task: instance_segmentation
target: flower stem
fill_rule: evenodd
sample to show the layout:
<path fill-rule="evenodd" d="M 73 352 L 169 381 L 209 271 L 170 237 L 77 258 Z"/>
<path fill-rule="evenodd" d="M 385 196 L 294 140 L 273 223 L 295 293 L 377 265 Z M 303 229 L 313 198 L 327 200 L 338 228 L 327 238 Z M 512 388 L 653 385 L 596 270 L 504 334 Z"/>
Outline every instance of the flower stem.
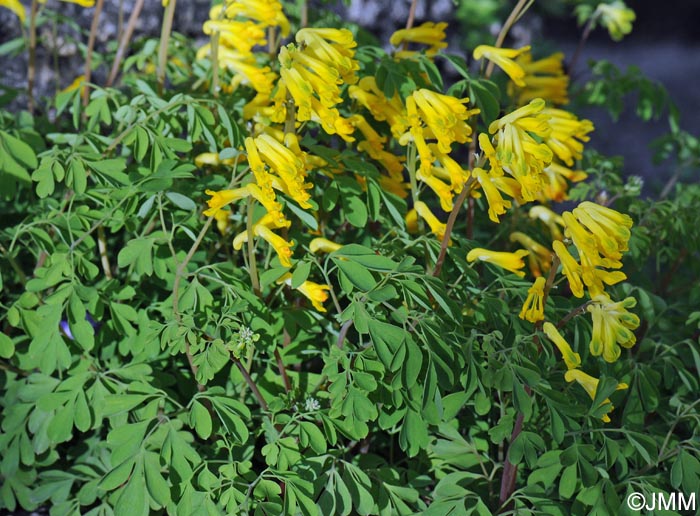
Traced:
<path fill-rule="evenodd" d="M 112 67 L 105 86 L 109 87 L 113 84 L 119 71 L 120 66 L 133 33 L 134 29 L 144 5 L 145 0 L 136 0 L 127 24 L 126 28 L 122 34 Z"/>
<path fill-rule="evenodd" d="M 157 83 L 158 94 L 162 96 L 164 90 L 168 53 L 169 42 L 174 16 L 175 9 L 177 0 L 170 0 L 165 9 L 161 31 L 160 44 L 158 54 Z"/>
<path fill-rule="evenodd" d="M 248 196 L 247 205 L 247 253 L 249 265 L 249 273 L 254 293 L 258 296 L 261 296 L 261 291 L 257 269 L 257 265 L 255 256 L 253 224 L 253 204 L 251 198 Z"/>
<path fill-rule="evenodd" d="M 104 0 L 97 0 L 91 26 L 89 37 L 85 62 L 84 81 L 84 86 L 82 90 L 82 102 L 84 107 L 87 106 L 89 100 L 91 76 L 92 70 L 92 60 L 96 36 L 99 24 L 99 20 L 103 7 Z M 86 116 L 84 112 L 82 116 Z"/>
<path fill-rule="evenodd" d="M 500 48 L 503 44 L 508 33 L 512 27 L 522 16 L 532 4 L 534 0 L 519 0 L 502 27 L 495 43 L 495 47 Z M 495 64 L 493 61 L 490 61 L 487 66 L 485 73 L 485 78 L 488 79 L 493 72 Z"/>
<path fill-rule="evenodd" d="M 447 248 L 449 244 L 451 235 L 460 209 L 470 191 L 474 181 L 473 176 L 470 176 L 466 183 L 464 184 L 463 189 L 459 196 L 455 201 L 452 210 L 449 215 L 446 225 L 446 229 L 442 240 L 439 254 L 432 275 L 436 277 L 440 274 L 446 256 Z"/>

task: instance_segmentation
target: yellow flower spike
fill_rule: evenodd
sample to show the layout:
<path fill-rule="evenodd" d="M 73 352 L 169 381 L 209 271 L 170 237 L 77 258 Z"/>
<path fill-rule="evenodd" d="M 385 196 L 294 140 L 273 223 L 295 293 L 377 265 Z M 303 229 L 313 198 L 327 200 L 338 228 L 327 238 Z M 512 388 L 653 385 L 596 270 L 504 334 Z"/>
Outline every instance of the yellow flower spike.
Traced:
<path fill-rule="evenodd" d="M 529 212 L 530 218 L 542 221 L 548 228 L 554 240 L 562 240 L 563 235 L 558 226 L 565 226 L 562 217 L 545 206 L 538 205 L 532 207 Z"/>
<path fill-rule="evenodd" d="M 581 267 L 574 257 L 569 252 L 565 245 L 560 240 L 555 240 L 552 245 L 555 252 L 562 264 L 563 273 L 566 277 L 569 283 L 572 292 L 577 298 L 582 298 L 584 293 L 582 280 L 581 276 L 582 272 Z"/>
<path fill-rule="evenodd" d="M 290 267 L 292 266 L 291 262 L 292 250 L 293 243 L 287 241 L 283 238 L 271 231 L 267 226 L 260 224 L 256 224 L 253 231 L 256 235 L 261 237 L 267 241 L 275 250 L 279 258 L 281 265 L 285 267 Z"/>
<path fill-rule="evenodd" d="M 324 312 L 328 311 L 324 308 L 323 304 L 329 297 L 327 292 L 331 290 L 330 286 L 326 284 L 319 284 L 309 281 L 305 281 L 296 289 L 311 301 L 314 308 L 320 312 Z"/>
<path fill-rule="evenodd" d="M 533 100 L 526 105 L 517 109 L 510 113 L 505 115 L 499 119 L 493 121 L 489 126 L 489 133 L 493 134 L 497 132 L 497 130 L 511 124 L 515 124 L 519 120 L 525 118 L 539 115 L 545 107 L 545 103 L 543 99 L 538 98 Z"/>
<path fill-rule="evenodd" d="M 599 382 L 599 380 L 587 374 L 579 369 L 570 369 L 565 374 L 565 379 L 567 382 L 571 382 L 575 381 L 582 386 L 592 400 L 596 399 L 595 398 Z M 628 385 L 623 383 L 619 383 L 616 390 L 628 389 Z M 610 404 L 611 412 L 614 408 L 607 397 L 601 404 L 601 406 Z M 606 414 L 601 418 L 605 423 L 610 422 L 610 417 Z"/>
<path fill-rule="evenodd" d="M 218 191 L 208 190 L 204 192 L 212 197 L 207 202 L 209 208 L 203 212 L 206 217 L 215 216 L 221 208 L 233 202 L 247 197 L 251 194 L 247 187 L 235 189 Z"/>
<path fill-rule="evenodd" d="M 599 4 L 596 11 L 600 14 L 601 24 L 607 28 L 613 41 L 620 41 L 626 35 L 632 31 L 632 23 L 636 18 L 635 12 L 627 7 L 625 3 L 621 1 L 616 1 L 609 4 L 603 3 Z"/>
<path fill-rule="evenodd" d="M 530 252 L 528 259 L 528 263 L 532 274 L 536 277 L 542 276 L 543 272 L 547 272 L 550 268 L 553 255 L 552 251 L 537 242 L 527 235 L 521 232 L 513 232 L 510 236 L 510 241 L 519 243 Z"/>
<path fill-rule="evenodd" d="M 568 181 L 575 182 L 579 182 L 587 178 L 587 174 L 579 170 L 574 171 L 554 161 L 543 170 L 547 180 L 545 183 L 544 192 L 543 192 L 545 199 L 557 202 L 561 202 L 568 199 L 568 190 L 569 186 Z"/>
<path fill-rule="evenodd" d="M 426 124 L 438 141 L 438 148 L 444 153 L 450 153 L 452 142 L 465 143 L 471 141 L 471 127 L 464 121 L 471 116 L 478 113 L 479 109 L 469 110 L 464 105 L 469 102 L 468 98 L 458 99 L 454 97 L 434 92 L 423 88 L 415 91 L 411 97 L 415 102 L 420 119 Z"/>
<path fill-rule="evenodd" d="M 553 324 L 549 322 L 544 322 L 542 329 L 552 343 L 558 348 L 563 358 L 568 370 L 578 369 L 581 365 L 581 359 L 579 354 L 574 352 L 566 340 L 561 335 Z M 540 279 L 544 282 L 544 278 L 537 278 Z"/>
<path fill-rule="evenodd" d="M 578 251 L 583 264 L 584 260 L 590 261 L 593 266 L 600 264 L 600 257 L 598 253 L 597 244 L 594 236 L 585 229 L 577 220 L 570 211 L 562 214 L 566 229 L 565 234 L 571 238 Z"/>
<path fill-rule="evenodd" d="M 544 319 L 544 306 L 543 302 L 544 298 L 544 290 L 546 282 L 543 277 L 538 277 L 528 291 L 528 295 L 520 312 L 519 317 L 533 323 L 535 323 Z"/>
<path fill-rule="evenodd" d="M 439 240 L 443 239 L 446 229 L 446 224 L 441 222 L 431 211 L 425 203 L 418 201 L 415 205 L 415 210 L 418 215 L 426 221 L 433 233 L 437 236 Z"/>
<path fill-rule="evenodd" d="M 487 172 L 479 168 L 475 168 L 472 173 L 482 187 L 488 203 L 488 213 L 490 220 L 496 223 L 500 223 L 498 216 L 505 214 L 507 209 L 511 207 L 511 202 L 503 199 L 497 187 L 495 186 Z"/>
<path fill-rule="evenodd" d="M 491 181 L 499 191 L 511 197 L 519 204 L 523 204 L 526 202 L 523 197 L 521 184 L 516 180 L 511 177 L 505 176 L 495 176 L 491 173 L 490 177 Z"/>
<path fill-rule="evenodd" d="M 17 0 L 0 0 L 0 7 L 4 7 L 16 14 L 22 24 L 26 21 L 26 10 L 24 6 Z"/>
<path fill-rule="evenodd" d="M 431 56 L 438 52 L 439 50 L 447 47 L 445 30 L 448 24 L 443 22 L 438 23 L 430 22 L 425 22 L 419 26 L 408 29 L 402 29 L 394 32 L 390 38 L 390 42 L 394 47 L 398 47 L 404 43 L 418 43 L 431 46 L 426 51 L 426 55 Z"/>
<path fill-rule="evenodd" d="M 530 253 L 527 250 L 521 249 L 514 252 L 501 252 L 493 251 L 481 248 L 473 248 L 467 255 L 466 259 L 470 263 L 477 260 L 488 262 L 505 269 L 517 275 L 522 278 L 526 274 L 520 269 L 524 268 L 525 264 L 522 258 Z"/>
<path fill-rule="evenodd" d="M 357 46 L 350 31 L 346 29 L 327 29 L 305 28 L 298 31 L 295 38 L 297 42 L 305 47 L 305 51 L 310 53 L 326 64 L 337 69 L 345 83 L 352 84 L 357 83 L 357 78 L 354 72 L 359 69 L 359 64 L 354 58 L 354 52 L 353 48 Z"/>
<path fill-rule="evenodd" d="M 489 136 L 484 133 L 479 133 L 478 138 L 479 145 L 484 154 L 489 162 L 491 169 L 491 176 L 503 176 L 503 170 L 501 164 L 498 160 L 496 150 L 493 145 Z"/>
<path fill-rule="evenodd" d="M 605 295 L 598 295 L 593 298 L 592 303 L 586 310 L 593 316 L 593 330 L 590 345 L 591 354 L 595 356 L 602 355 L 607 362 L 614 362 L 619 358 L 621 351 L 620 347 L 631 348 L 636 342 L 636 338 L 632 330 L 636 329 L 640 323 L 639 317 L 626 310 L 636 305 L 636 300 L 630 296 L 619 302 L 614 302 Z"/>
<path fill-rule="evenodd" d="M 343 246 L 325 238 L 317 237 L 312 240 L 309 245 L 310 251 L 315 254 L 320 253 L 330 253 L 338 250 L 342 248 Z"/>
<path fill-rule="evenodd" d="M 501 48 L 485 45 L 478 45 L 473 52 L 473 56 L 475 60 L 479 60 L 485 58 L 495 64 L 505 72 L 517 86 L 523 87 L 526 85 L 523 79 L 525 76 L 525 72 L 522 67 L 515 62 L 514 59 L 524 53 L 529 52 L 531 46 L 526 46 L 516 49 Z"/>

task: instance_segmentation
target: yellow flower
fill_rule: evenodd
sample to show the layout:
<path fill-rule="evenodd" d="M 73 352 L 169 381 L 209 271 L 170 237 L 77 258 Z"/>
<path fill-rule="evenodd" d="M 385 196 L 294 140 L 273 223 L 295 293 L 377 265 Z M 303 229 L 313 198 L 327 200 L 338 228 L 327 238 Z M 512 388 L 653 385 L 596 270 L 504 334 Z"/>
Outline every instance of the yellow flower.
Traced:
<path fill-rule="evenodd" d="M 279 26 L 283 37 L 289 34 L 289 22 L 284 15 L 281 3 L 277 0 L 236 0 L 226 2 L 226 16 L 232 19 L 238 17 L 242 17 L 249 18 L 258 22 L 265 26 Z"/>
<path fill-rule="evenodd" d="M 492 181 L 488 173 L 482 169 L 476 167 L 472 172 L 472 173 L 481 186 L 486 197 L 489 208 L 488 209 L 489 218 L 494 222 L 499 223 L 499 219 L 498 216 L 505 214 L 507 209 L 511 207 L 511 202 L 503 199 L 499 191 Z"/>
<path fill-rule="evenodd" d="M 194 158 L 195 165 L 200 168 L 206 165 L 212 166 L 216 166 L 221 164 L 228 165 L 233 165 L 235 162 L 235 158 L 229 158 L 221 160 L 218 153 L 206 152 L 201 153 Z"/>
<path fill-rule="evenodd" d="M 407 101 L 407 110 L 410 98 L 415 102 L 419 118 L 425 123 L 437 140 L 440 151 L 444 153 L 450 153 L 452 142 L 465 143 L 470 141 L 471 127 L 465 122 L 469 117 L 479 112 L 479 110 L 468 110 L 465 104 L 469 102 L 468 98 L 458 99 L 454 97 L 434 92 L 424 88 L 415 91 Z"/>
<path fill-rule="evenodd" d="M 568 343 L 560 334 L 554 325 L 549 322 L 545 322 L 542 328 L 544 332 L 552 343 L 554 343 L 560 352 L 564 360 L 568 370 L 576 369 L 581 366 L 580 354 L 574 352 Z"/>
<path fill-rule="evenodd" d="M 520 312 L 519 317 L 533 323 L 544 319 L 544 306 L 543 302 L 544 296 L 544 290 L 546 282 L 545 277 L 538 277 L 528 291 L 528 295 Z"/>
<path fill-rule="evenodd" d="M 633 224 L 632 218 L 615 210 L 588 201 L 584 201 L 572 211 L 576 218 L 592 232 L 595 237 L 602 254 L 614 260 L 619 260 L 622 252 L 628 250 L 628 243 L 631 236 L 630 228 Z"/>
<path fill-rule="evenodd" d="M 419 215 L 427 222 L 432 232 L 441 240 L 443 240 L 446 229 L 446 224 L 439 221 L 435 215 L 431 212 L 429 208 L 425 203 L 418 201 L 415 205 L 415 212 Z"/>
<path fill-rule="evenodd" d="M 449 186 L 438 178 L 432 175 L 432 173 L 424 174 L 420 169 L 416 174 L 416 178 L 424 183 L 433 190 L 438 197 L 442 209 L 447 212 L 451 211 L 453 206 L 453 193 Z"/>
<path fill-rule="evenodd" d="M 223 207 L 231 203 L 249 196 L 251 191 L 246 187 L 242 188 L 218 191 L 208 190 L 204 192 L 212 197 L 207 202 L 209 209 L 204 211 L 204 215 L 209 217 L 212 216 L 216 216 L 217 212 Z"/>
<path fill-rule="evenodd" d="M 377 121 L 386 121 L 389 125 L 393 136 L 398 139 L 405 133 L 408 126 L 408 120 L 405 114 L 404 106 L 397 94 L 391 99 L 387 99 L 381 90 L 377 87 L 375 77 L 368 76 L 361 79 L 357 85 L 351 85 L 348 89 L 348 93 L 349 97 L 357 102 L 368 110 Z"/>
<path fill-rule="evenodd" d="M 320 312 L 326 312 L 326 310 L 323 306 L 323 303 L 328 299 L 328 295 L 327 291 L 330 291 L 331 287 L 329 285 L 319 284 L 309 281 L 304 281 L 297 289 L 312 302 L 313 306 Z"/>
<path fill-rule="evenodd" d="M 60 93 L 67 93 L 73 91 L 78 90 L 82 93 L 86 87 L 85 82 L 85 75 L 78 75 L 70 85 L 63 89 Z"/>
<path fill-rule="evenodd" d="M 536 277 L 543 276 L 543 272 L 547 272 L 550 268 L 553 255 L 552 251 L 543 246 L 527 235 L 521 232 L 513 232 L 510 236 L 510 241 L 519 243 L 531 253 L 528 256 L 528 264 L 532 273 Z"/>
<path fill-rule="evenodd" d="M 621 1 L 616 1 L 610 4 L 603 3 L 599 4 L 596 11 L 600 16 L 601 24 L 607 28 L 613 41 L 620 41 L 623 37 L 632 31 L 632 23 L 636 17 L 635 12 L 627 7 L 625 3 Z"/>
<path fill-rule="evenodd" d="M 536 61 L 532 61 L 532 55 L 528 52 L 517 57 L 516 62 L 525 72 L 523 79 L 525 86 L 519 89 L 514 93 L 510 91 L 515 88 L 509 88 L 509 92 L 516 97 L 518 105 L 523 105 L 536 98 L 542 98 L 554 104 L 568 104 L 568 96 L 569 77 L 565 74 L 563 66 L 563 53 L 556 53 Z"/>
<path fill-rule="evenodd" d="M 583 148 L 582 142 L 589 141 L 588 133 L 594 130 L 594 126 L 590 120 L 580 120 L 573 114 L 560 109 L 548 108 L 544 108 L 541 113 L 548 121 L 551 131 L 544 139 L 545 144 L 565 163 L 569 166 L 573 165 L 575 160 L 581 159 Z"/>
<path fill-rule="evenodd" d="M 562 233 L 558 226 L 565 226 L 562 217 L 545 206 L 538 205 L 531 208 L 529 213 L 530 218 L 542 221 L 548 228 L 554 240 L 562 240 Z"/>
<path fill-rule="evenodd" d="M 330 253 L 338 250 L 342 248 L 343 246 L 325 238 L 318 237 L 313 239 L 310 243 L 309 246 L 310 251 L 315 254 L 320 252 L 321 253 Z"/>
<path fill-rule="evenodd" d="M 337 69 L 346 84 L 353 84 L 357 82 L 355 71 L 359 69 L 359 64 L 354 58 L 354 49 L 357 45 L 351 32 L 346 29 L 318 28 L 303 28 L 297 32 L 295 39 L 309 53 L 317 58 L 327 66 L 331 66 Z"/>
<path fill-rule="evenodd" d="M 636 329 L 640 323 L 639 317 L 626 309 L 636 306 L 636 300 L 630 296 L 619 302 L 614 302 L 604 295 L 599 295 L 593 298 L 593 303 L 586 309 L 592 314 L 593 324 L 592 338 L 590 344 L 591 355 L 597 356 L 602 355 L 607 362 L 614 362 L 619 358 L 621 351 L 620 347 L 631 348 L 636 342 L 636 338 L 632 330 Z"/>
<path fill-rule="evenodd" d="M 565 374 L 565 379 L 567 382 L 571 382 L 575 381 L 581 385 L 593 401 L 595 398 L 599 382 L 599 380 L 585 373 L 579 369 L 570 369 Z M 609 399 L 607 397 L 601 404 L 601 406 L 610 404 L 610 412 L 614 409 Z M 628 389 L 627 384 L 621 383 L 617 386 L 616 390 Z M 611 422 L 609 417 L 606 413 L 601 419 L 605 422 Z"/>
<path fill-rule="evenodd" d="M 26 10 L 24 6 L 17 0 L 0 0 L 0 7 L 4 7 L 8 9 L 17 15 L 21 23 L 24 23 L 26 19 Z"/>
<path fill-rule="evenodd" d="M 572 293 L 579 298 L 583 297 L 584 291 L 581 276 L 582 272 L 581 267 L 574 257 L 569 252 L 564 244 L 560 240 L 555 240 L 552 245 L 554 251 L 557 255 L 562 265 L 563 272 L 569 282 Z"/>
<path fill-rule="evenodd" d="M 426 51 L 426 55 L 430 56 L 436 54 L 439 50 L 447 47 L 447 43 L 444 41 L 446 36 L 445 31 L 447 24 L 443 22 L 439 23 L 429 22 L 422 23 L 422 25 L 408 29 L 402 29 L 394 32 L 390 38 L 390 42 L 395 48 L 404 43 L 419 43 L 431 46 Z"/>
<path fill-rule="evenodd" d="M 210 15 L 210 19 L 205 22 L 203 26 L 203 32 L 208 35 L 219 34 L 219 44 L 229 48 L 234 49 L 242 54 L 249 54 L 255 46 L 266 44 L 266 38 L 264 26 L 250 21 L 218 19 L 218 14 L 213 12 Z M 219 11 L 221 10 L 221 5 L 214 8 Z"/>
<path fill-rule="evenodd" d="M 312 205 L 308 202 L 310 196 L 307 190 L 314 185 L 305 182 L 306 173 L 303 158 L 294 152 L 301 153 L 295 135 L 290 133 L 285 136 L 285 146 L 268 134 L 262 134 L 255 139 L 255 144 L 264 162 L 277 173 L 284 182 L 289 194 L 302 208 L 307 209 Z"/>
<path fill-rule="evenodd" d="M 514 111 L 491 123 L 489 127 L 489 132 L 497 137 L 496 158 L 499 167 L 511 174 L 520 184 L 523 200 L 532 201 L 542 190 L 541 174 L 545 166 L 552 161 L 552 152 L 548 146 L 535 140 L 533 135 L 539 138 L 546 138 L 551 132 L 547 119 L 541 113 L 544 107 L 544 99 L 535 99 L 525 106 Z M 484 141 L 487 151 L 488 157 L 488 142 Z"/>
<path fill-rule="evenodd" d="M 293 243 L 287 241 L 283 238 L 273 232 L 266 226 L 262 224 L 256 224 L 253 231 L 255 235 L 259 236 L 266 240 L 275 250 L 278 255 L 281 265 L 285 267 L 291 267 L 292 265 L 290 259 L 292 255 L 292 249 Z"/>
<path fill-rule="evenodd" d="M 525 273 L 519 269 L 524 268 L 525 264 L 522 258 L 530 253 L 527 250 L 521 249 L 514 252 L 502 252 L 492 251 L 481 248 L 474 248 L 468 253 L 466 258 L 468 262 L 472 262 L 476 260 L 484 261 L 496 265 L 524 278 Z"/>
<path fill-rule="evenodd" d="M 500 48 L 484 45 L 479 45 L 474 49 L 473 56 L 475 60 L 479 60 L 485 58 L 497 65 L 506 73 L 517 86 L 523 87 L 526 85 L 523 79 L 526 73 L 521 66 L 516 63 L 513 59 L 530 50 L 530 46 L 525 46 L 519 49 Z"/>
<path fill-rule="evenodd" d="M 450 181 L 452 191 L 455 193 L 460 193 L 464 185 L 469 178 L 469 172 L 465 170 L 452 158 L 448 154 L 441 151 L 437 145 L 433 144 L 429 144 L 428 146 L 432 154 L 440 163 L 446 173 L 446 177 L 444 178 Z M 433 167 L 434 172 L 438 167 Z M 434 173 L 438 176 L 438 172 Z"/>

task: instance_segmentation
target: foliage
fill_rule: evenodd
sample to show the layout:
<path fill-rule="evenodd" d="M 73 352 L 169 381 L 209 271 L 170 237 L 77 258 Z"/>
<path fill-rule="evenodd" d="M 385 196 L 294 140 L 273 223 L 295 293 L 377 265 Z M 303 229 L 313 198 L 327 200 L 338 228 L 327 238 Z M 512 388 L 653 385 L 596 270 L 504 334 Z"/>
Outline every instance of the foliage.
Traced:
<path fill-rule="evenodd" d="M 671 185 L 659 201 L 641 199 L 638 179 L 621 180 L 621 161 L 582 147 L 593 125 L 562 108 L 570 92 L 560 56 L 536 59 L 526 50 L 479 45 L 473 53 L 506 72 L 492 81 L 493 65 L 444 52 L 444 26 L 432 23 L 394 34 L 392 53 L 371 44 L 355 47 L 351 31 L 319 28 L 333 16 L 321 13 L 302 29 L 305 5 L 295 4 L 291 24 L 273 0 L 270 11 L 243 9 L 255 2 L 240 0 L 213 12 L 203 29 L 212 41 L 196 52 L 184 36 L 142 41 L 126 61 L 119 88 L 75 82 L 35 113 L 0 111 L 0 314 L 0 509 L 50 507 L 51 515 L 224 514 L 626 514 L 629 493 L 694 492 L 700 480 L 698 389 L 700 319 L 698 184 Z M 624 75 L 603 61 L 594 65 L 595 78 L 575 90 L 581 103 L 601 104 L 619 115 L 623 96 L 637 88 L 640 116 L 656 118 L 669 103 L 664 92 L 633 69 Z M 698 171 L 698 140 L 680 129 L 672 107 L 670 134 L 658 142 L 658 154 L 686 174 Z M 473 4 L 487 18 L 495 15 L 499 1 Z M 158 82 L 161 49 L 167 50 L 166 82 Z M 251 31 L 247 40 L 237 39 L 240 22 Z"/>

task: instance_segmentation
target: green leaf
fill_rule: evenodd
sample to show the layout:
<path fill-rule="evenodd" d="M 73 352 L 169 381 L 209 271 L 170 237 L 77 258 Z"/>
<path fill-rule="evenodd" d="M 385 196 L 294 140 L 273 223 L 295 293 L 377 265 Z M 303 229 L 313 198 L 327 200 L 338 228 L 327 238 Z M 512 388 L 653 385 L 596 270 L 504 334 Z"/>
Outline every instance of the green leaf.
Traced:
<path fill-rule="evenodd" d="M 396 371 L 402 366 L 406 351 L 405 342 L 407 338 L 407 332 L 403 329 L 396 326 L 372 319 L 370 319 L 368 326 L 370 336 L 378 356 L 387 369 L 391 371 Z"/>
<path fill-rule="evenodd" d="M 99 485 L 101 489 L 108 491 L 114 490 L 125 482 L 129 478 L 136 461 L 136 457 L 131 457 L 121 463 L 104 476 Z"/>
<path fill-rule="evenodd" d="M 135 269 L 137 273 L 149 276 L 153 274 L 153 263 L 152 252 L 155 240 L 152 238 L 133 239 L 127 243 L 126 247 L 122 248 L 117 257 L 119 268 L 135 265 Z"/>
<path fill-rule="evenodd" d="M 371 270 L 386 272 L 395 270 L 399 264 L 391 259 L 380 255 L 373 250 L 364 246 L 357 244 L 347 244 L 333 253 L 331 257 L 343 257 L 355 262 Z"/>
<path fill-rule="evenodd" d="M 571 498 L 576 489 L 577 481 L 577 464 L 573 464 L 566 467 L 563 472 L 559 484 L 559 493 L 560 497 L 567 499 Z"/>
<path fill-rule="evenodd" d="M 500 94 L 497 84 L 485 79 L 470 81 L 469 86 L 470 98 L 481 110 L 480 115 L 485 124 L 487 125 L 497 118 L 500 112 L 500 104 L 499 102 Z"/>
<path fill-rule="evenodd" d="M 14 343 L 12 339 L 4 333 L 0 332 L 0 357 L 5 359 L 9 359 L 13 356 L 15 349 Z"/>
<path fill-rule="evenodd" d="M 212 431 L 212 422 L 210 413 L 204 406 L 204 405 L 196 400 L 194 400 L 190 413 L 190 426 L 193 426 L 201 439 L 208 439 Z"/>
<path fill-rule="evenodd" d="M 146 452 L 144 456 L 144 467 L 146 486 L 151 497 L 159 506 L 164 507 L 171 501 L 170 489 L 167 483 L 161 474 L 160 459 L 157 453 L 150 452 Z"/>
<path fill-rule="evenodd" d="M 114 510 L 115 515 L 146 516 L 149 512 L 146 485 L 144 481 L 142 462 L 138 462 L 129 481 L 119 497 Z"/>
<path fill-rule="evenodd" d="M 205 384 L 210 380 L 225 366 L 229 363 L 230 355 L 224 344 L 220 339 L 216 339 L 212 343 L 208 345 L 204 351 L 194 357 L 194 364 L 198 367 L 196 377 L 198 383 Z"/>
<path fill-rule="evenodd" d="M 193 200 L 186 196 L 179 193 L 173 192 L 168 192 L 164 195 L 176 206 L 181 209 L 186 211 L 190 211 L 195 210 L 197 206 Z"/>
<path fill-rule="evenodd" d="M 291 280 L 291 287 L 295 289 L 302 285 L 304 281 L 306 281 L 309 276 L 311 269 L 311 262 L 298 262 L 295 267 Z"/>
<path fill-rule="evenodd" d="M 332 255 L 331 257 L 341 273 L 350 281 L 350 283 L 360 290 L 366 292 L 372 289 L 377 283 L 372 274 L 364 267 L 355 262 L 345 261 Z"/>

